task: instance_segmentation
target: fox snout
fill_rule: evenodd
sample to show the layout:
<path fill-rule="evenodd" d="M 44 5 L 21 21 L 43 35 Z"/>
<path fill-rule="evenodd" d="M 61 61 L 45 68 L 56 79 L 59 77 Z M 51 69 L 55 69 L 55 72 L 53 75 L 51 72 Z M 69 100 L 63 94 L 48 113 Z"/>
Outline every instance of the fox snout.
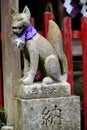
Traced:
<path fill-rule="evenodd" d="M 22 26 L 17 27 L 19 26 L 12 26 L 12 32 L 15 34 L 20 34 L 23 30 L 25 28 L 22 24 Z"/>

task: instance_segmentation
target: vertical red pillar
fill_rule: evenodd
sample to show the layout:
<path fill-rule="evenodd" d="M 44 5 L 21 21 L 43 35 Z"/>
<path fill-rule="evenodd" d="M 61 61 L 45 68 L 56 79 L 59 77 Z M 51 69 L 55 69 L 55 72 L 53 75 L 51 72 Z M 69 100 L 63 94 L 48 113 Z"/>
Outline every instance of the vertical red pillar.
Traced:
<path fill-rule="evenodd" d="M 48 31 L 49 21 L 50 20 L 54 19 L 54 17 L 53 13 L 49 12 L 45 12 L 44 15 L 44 29 L 45 33 L 45 37 L 46 39 L 48 35 Z"/>
<path fill-rule="evenodd" d="M 74 89 L 73 84 L 74 86 L 73 80 L 74 82 L 73 75 L 73 64 L 72 51 L 72 36 L 71 23 L 71 19 L 69 17 L 65 17 L 64 20 L 64 47 L 68 62 L 68 80 L 66 80 L 70 83 L 71 87 L 71 94 L 75 93 L 74 92 Z"/>
<path fill-rule="evenodd" d="M 82 36 L 82 48 L 83 56 L 82 54 L 83 60 L 83 77 L 84 91 L 84 130 L 87 130 L 87 17 L 83 17 L 81 20 Z"/>

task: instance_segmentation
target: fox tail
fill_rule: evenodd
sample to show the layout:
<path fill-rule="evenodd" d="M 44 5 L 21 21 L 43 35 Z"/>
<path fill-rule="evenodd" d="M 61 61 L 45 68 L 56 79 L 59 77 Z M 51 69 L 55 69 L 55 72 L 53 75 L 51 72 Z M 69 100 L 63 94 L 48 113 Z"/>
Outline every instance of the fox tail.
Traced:
<path fill-rule="evenodd" d="M 48 38 L 47 38 L 49 42 L 50 42 L 54 49 L 54 51 L 57 55 L 60 61 L 62 69 L 62 74 L 68 74 L 68 68 L 67 59 L 63 49 L 63 40 L 61 32 L 57 24 L 52 20 L 50 20 L 49 23 L 48 34 Z"/>

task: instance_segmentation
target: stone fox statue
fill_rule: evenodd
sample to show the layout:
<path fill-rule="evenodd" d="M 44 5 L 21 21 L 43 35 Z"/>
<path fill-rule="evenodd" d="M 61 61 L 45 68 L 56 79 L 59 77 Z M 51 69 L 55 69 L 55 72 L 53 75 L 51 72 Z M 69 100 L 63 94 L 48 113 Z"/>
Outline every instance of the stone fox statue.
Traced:
<path fill-rule="evenodd" d="M 43 67 L 46 73 L 46 76 L 44 77 L 42 82 L 46 84 L 49 84 L 57 82 L 66 81 L 67 77 L 68 69 L 67 64 L 67 60 L 63 50 L 63 46 L 62 37 L 59 28 L 55 22 L 51 20 L 50 20 L 49 24 L 48 39 L 48 40 L 44 38 L 44 37 L 37 33 L 36 29 L 30 24 L 30 12 L 27 6 L 25 6 L 23 12 L 21 13 L 17 13 L 15 9 L 13 7 L 11 10 L 12 23 L 12 27 L 13 35 L 14 35 L 17 47 L 21 49 L 23 53 L 24 61 L 24 77 L 21 78 L 21 82 L 25 85 L 29 85 L 33 83 L 39 64 L 39 62 L 42 62 L 41 66 Z M 27 49 L 29 56 L 29 61 L 26 57 L 25 49 Z"/>

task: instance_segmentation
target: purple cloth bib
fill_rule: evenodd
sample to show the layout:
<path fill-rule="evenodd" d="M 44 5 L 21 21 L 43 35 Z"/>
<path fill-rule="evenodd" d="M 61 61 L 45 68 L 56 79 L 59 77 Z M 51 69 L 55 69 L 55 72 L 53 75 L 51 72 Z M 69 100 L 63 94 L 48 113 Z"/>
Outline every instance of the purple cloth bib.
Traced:
<path fill-rule="evenodd" d="M 24 45 L 25 41 L 26 41 L 30 39 L 37 34 L 37 32 L 35 28 L 30 24 L 27 28 L 18 35 L 14 35 L 13 38 L 13 40 L 16 46 L 16 48 L 19 48 L 21 50 L 24 48 L 25 44 Z M 20 39 L 18 42 L 17 39 Z"/>
<path fill-rule="evenodd" d="M 19 36 L 19 37 L 24 39 L 26 41 L 32 38 L 37 32 L 35 28 L 30 24 Z"/>

